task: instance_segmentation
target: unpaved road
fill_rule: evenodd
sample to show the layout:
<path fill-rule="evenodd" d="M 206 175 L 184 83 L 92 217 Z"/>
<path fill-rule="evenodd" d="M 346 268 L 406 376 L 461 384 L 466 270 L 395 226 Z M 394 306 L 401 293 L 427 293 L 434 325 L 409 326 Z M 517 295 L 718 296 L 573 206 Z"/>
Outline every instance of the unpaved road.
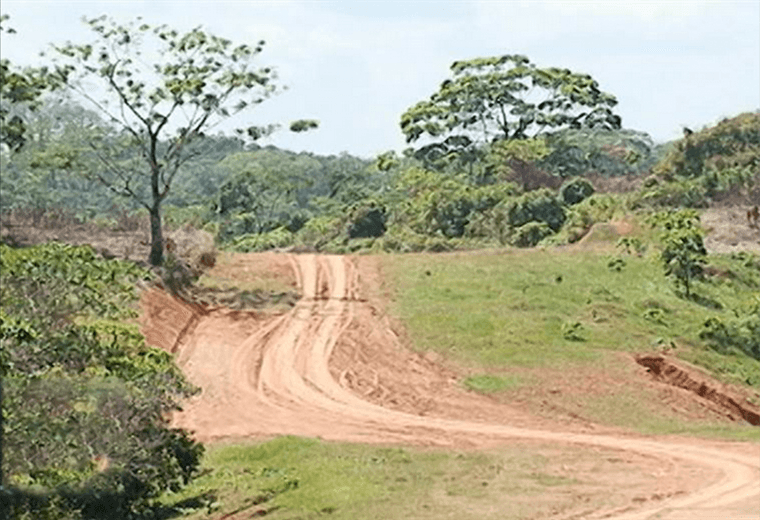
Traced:
<path fill-rule="evenodd" d="M 663 466 L 701 468 L 700 478 L 678 480 L 675 469 L 667 492 L 651 500 L 634 500 L 610 510 L 577 512 L 565 518 L 583 518 L 691 520 L 757 520 L 760 516 L 760 447 L 693 440 L 662 440 L 628 435 L 545 428 L 536 420 L 532 424 L 517 414 L 495 421 L 487 403 L 477 414 L 477 396 L 459 396 L 442 381 L 436 381 L 424 363 L 411 362 L 411 373 L 403 375 L 399 388 L 368 388 L 365 392 L 357 381 L 359 368 L 352 370 L 350 362 L 336 368 L 334 350 L 350 328 L 356 344 L 356 317 L 375 314 L 360 297 L 357 268 L 350 258 L 337 256 L 299 255 L 290 257 L 304 297 L 289 313 L 273 318 L 262 318 L 250 312 L 217 311 L 195 318 L 174 347 L 179 363 L 190 379 L 204 390 L 175 417 L 175 424 L 193 431 L 202 440 L 267 436 L 289 434 L 344 441 L 460 447 L 491 446 L 519 439 L 576 446 L 585 449 L 605 449 L 637 454 L 663 462 Z M 368 342 L 373 333 L 383 334 L 385 350 L 399 347 L 386 345 L 395 337 L 390 330 L 374 330 L 384 323 L 379 318 L 365 330 Z M 365 359 L 363 372 L 379 373 L 381 358 Z M 446 413 L 449 399 L 452 407 L 468 413 Z M 414 374 L 427 379 L 424 385 L 415 385 Z M 421 389 L 428 388 L 431 394 L 419 396 Z"/>

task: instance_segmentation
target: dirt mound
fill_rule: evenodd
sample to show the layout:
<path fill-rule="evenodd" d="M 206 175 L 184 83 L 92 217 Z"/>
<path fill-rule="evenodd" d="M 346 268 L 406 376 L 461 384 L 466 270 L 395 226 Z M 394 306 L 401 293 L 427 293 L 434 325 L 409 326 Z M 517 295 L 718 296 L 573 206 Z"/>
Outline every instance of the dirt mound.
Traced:
<path fill-rule="evenodd" d="M 697 395 L 702 400 L 704 405 L 723 414 L 730 419 L 736 421 L 743 420 L 755 426 L 760 425 L 760 408 L 749 403 L 746 398 L 727 388 L 695 370 L 685 367 L 662 355 L 647 354 L 636 356 L 636 362 L 645 367 L 654 379 L 662 383 L 676 387 Z"/>

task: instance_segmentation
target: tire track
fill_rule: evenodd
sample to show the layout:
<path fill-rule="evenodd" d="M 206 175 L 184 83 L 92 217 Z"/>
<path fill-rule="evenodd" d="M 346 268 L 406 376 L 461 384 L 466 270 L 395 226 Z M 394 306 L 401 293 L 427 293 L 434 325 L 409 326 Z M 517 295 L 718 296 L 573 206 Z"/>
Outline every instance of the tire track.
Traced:
<path fill-rule="evenodd" d="M 358 282 L 356 267 L 348 258 L 339 256 L 299 255 L 290 257 L 304 296 L 291 312 L 268 323 L 250 335 L 244 323 L 230 322 L 230 316 L 222 314 L 205 317 L 196 324 L 191 339 L 180 348 L 178 361 L 192 381 L 207 381 L 203 396 L 190 402 L 183 413 L 177 416 L 176 424 L 193 430 L 203 439 L 290 434 L 314 436 L 332 440 L 420 444 L 441 446 L 484 445 L 518 439 L 629 451 L 663 460 L 676 460 L 714 469 L 720 474 L 720 478 L 695 491 L 647 505 L 585 514 L 582 518 L 609 518 L 617 520 L 739 518 L 757 502 L 757 515 L 748 518 L 760 518 L 760 449 L 754 459 L 730 451 L 686 443 L 582 433 L 567 433 L 434 417 L 424 417 L 386 408 L 363 400 L 333 377 L 329 369 L 329 361 L 337 341 L 351 323 L 358 305 L 365 304 L 355 298 Z M 222 349 L 217 346 L 219 330 L 226 331 Z"/>

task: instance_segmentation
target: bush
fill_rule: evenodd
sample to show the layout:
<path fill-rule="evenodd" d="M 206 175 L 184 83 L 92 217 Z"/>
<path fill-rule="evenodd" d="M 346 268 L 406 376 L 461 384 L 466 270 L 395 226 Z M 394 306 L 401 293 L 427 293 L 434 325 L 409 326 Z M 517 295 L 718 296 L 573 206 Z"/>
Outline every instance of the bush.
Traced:
<path fill-rule="evenodd" d="M 342 218 L 329 215 L 322 215 L 309 219 L 294 237 L 293 244 L 299 247 L 319 251 L 327 244 L 339 239 L 343 239 L 343 230 L 345 226 Z"/>
<path fill-rule="evenodd" d="M 97 258 L 91 248 L 52 243 L 24 249 L 13 249 L 0 244 L 0 369 L 4 383 L 3 415 L 5 419 L 4 469 L 12 488 L 5 488 L 2 500 L 12 505 L 11 516 L 22 518 L 134 518 L 150 508 L 150 501 L 165 490 L 177 490 L 192 477 L 200 462 L 202 446 L 189 439 L 184 432 L 169 428 L 166 416 L 178 407 L 178 400 L 194 393 L 167 352 L 146 346 L 136 325 L 113 321 L 134 315 L 135 283 L 151 275 L 131 263 Z"/>
<path fill-rule="evenodd" d="M 532 247 L 536 245 L 545 238 L 553 234 L 551 228 L 544 222 L 530 222 L 517 228 L 511 238 L 511 243 L 516 246 L 521 247 Z"/>
<path fill-rule="evenodd" d="M 264 251 L 276 248 L 286 247 L 292 244 L 294 240 L 294 234 L 284 227 L 280 227 L 266 233 L 256 234 L 246 234 L 238 237 L 231 241 L 227 247 L 232 251 L 241 252 L 251 252 Z"/>
<path fill-rule="evenodd" d="M 380 207 L 374 204 L 368 204 L 352 210 L 351 220 L 348 230 L 348 235 L 350 239 L 359 238 L 374 238 L 382 236 L 386 230 L 386 221 L 387 219 L 385 207 Z"/>
<path fill-rule="evenodd" d="M 554 232 L 559 231 L 566 218 L 565 211 L 562 204 L 549 189 L 544 188 L 526 193 L 512 201 L 509 205 L 507 211 L 510 226 L 516 229 L 530 222 L 543 222 Z"/>
<path fill-rule="evenodd" d="M 580 177 L 575 177 L 567 181 L 560 187 L 559 194 L 560 197 L 565 204 L 569 206 L 574 205 L 582 201 L 592 195 L 595 191 L 591 183 L 585 179 Z"/>
<path fill-rule="evenodd" d="M 727 354 L 734 350 L 738 350 L 755 359 L 760 361 L 760 300 L 758 300 L 750 311 L 743 315 L 725 322 L 715 317 L 708 319 L 704 324 L 699 336 L 706 341 L 711 348 L 720 353 Z"/>

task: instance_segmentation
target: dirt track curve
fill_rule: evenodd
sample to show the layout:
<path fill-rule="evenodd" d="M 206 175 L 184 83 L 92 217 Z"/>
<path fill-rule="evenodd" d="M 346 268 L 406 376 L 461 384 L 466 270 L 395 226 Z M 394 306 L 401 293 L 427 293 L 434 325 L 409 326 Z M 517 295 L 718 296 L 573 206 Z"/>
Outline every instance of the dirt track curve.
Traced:
<path fill-rule="evenodd" d="M 713 519 L 732 520 L 760 518 L 760 451 L 754 446 L 737 449 L 719 443 L 661 440 L 625 435 L 567 432 L 530 427 L 516 415 L 514 421 L 490 422 L 487 415 L 443 414 L 441 402 L 449 398 L 463 409 L 470 408 L 465 401 L 479 396 L 457 397 L 441 382 L 427 381 L 432 395 L 415 397 L 415 382 L 393 392 L 369 383 L 382 367 L 372 368 L 370 361 L 352 370 L 350 356 L 360 356 L 358 346 L 351 354 L 334 352 L 342 337 L 353 334 L 353 342 L 361 341 L 362 330 L 355 327 L 356 316 L 372 312 L 359 296 L 358 271 L 349 257 L 313 255 L 289 256 L 304 297 L 289 313 L 273 318 L 262 318 L 252 313 L 229 311 L 212 312 L 195 319 L 174 346 L 179 364 L 191 380 L 204 390 L 175 417 L 175 424 L 193 430 L 201 440 L 267 436 L 285 434 L 320 437 L 331 440 L 440 446 L 490 446 L 512 440 L 525 440 L 618 450 L 704 470 L 705 481 L 670 491 L 664 499 L 626 505 L 615 510 L 587 512 L 573 518 L 696 520 Z M 424 359 L 411 370 L 425 373 Z M 389 342 L 395 337 L 390 330 L 385 330 Z M 343 366 L 336 366 L 336 358 L 343 356 Z M 362 388 L 362 377 L 369 381 L 366 390 Z"/>

